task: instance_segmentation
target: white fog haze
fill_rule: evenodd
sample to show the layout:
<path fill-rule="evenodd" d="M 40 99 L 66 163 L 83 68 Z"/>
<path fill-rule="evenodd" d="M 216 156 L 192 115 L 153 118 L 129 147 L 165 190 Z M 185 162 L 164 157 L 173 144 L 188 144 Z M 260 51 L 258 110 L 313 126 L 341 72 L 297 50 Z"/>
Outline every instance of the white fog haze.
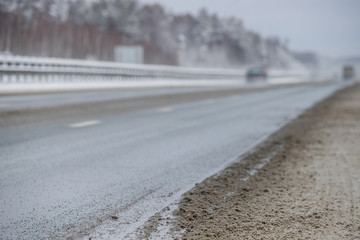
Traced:
<path fill-rule="evenodd" d="M 295 50 L 306 51 L 315 51 L 320 54 L 332 57 L 339 57 L 356 56 L 360 55 L 360 1 L 354 0 L 250 0 L 224 0 L 220 1 L 208 0 L 141 0 L 142 3 L 160 3 L 166 7 L 169 11 L 184 13 L 189 12 L 196 14 L 202 8 L 206 8 L 211 12 L 215 13 L 222 16 L 235 16 L 243 20 L 246 27 L 259 33 L 265 36 L 278 36 L 285 40 L 288 39 L 290 43 L 290 47 Z"/>

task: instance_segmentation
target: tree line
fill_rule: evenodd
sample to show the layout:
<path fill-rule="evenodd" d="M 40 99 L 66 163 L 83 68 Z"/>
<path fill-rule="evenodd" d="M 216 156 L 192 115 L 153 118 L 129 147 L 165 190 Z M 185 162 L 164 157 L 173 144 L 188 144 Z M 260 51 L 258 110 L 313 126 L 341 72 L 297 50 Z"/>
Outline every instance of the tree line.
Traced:
<path fill-rule="evenodd" d="M 286 46 L 278 38 L 264 38 L 257 34 L 246 29 L 241 20 L 234 17 L 222 18 L 203 9 L 197 15 L 187 14 L 175 14 L 168 12 L 159 4 L 145 5 L 133 0 L 0 0 L 0 52 L 6 52 L 17 55 L 40 56 L 83 59 L 114 60 L 114 48 L 119 45 L 143 45 L 145 53 L 145 64 L 164 64 L 188 66 L 223 67 L 230 67 L 253 64 L 264 64 L 270 66 L 279 66 L 286 65 L 284 54 L 291 55 Z"/>

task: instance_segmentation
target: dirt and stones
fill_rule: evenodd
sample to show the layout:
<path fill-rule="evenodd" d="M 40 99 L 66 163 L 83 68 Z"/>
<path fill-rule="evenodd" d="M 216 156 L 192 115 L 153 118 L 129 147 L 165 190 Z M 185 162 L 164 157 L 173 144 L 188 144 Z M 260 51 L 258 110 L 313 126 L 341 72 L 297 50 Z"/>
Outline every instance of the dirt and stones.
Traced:
<path fill-rule="evenodd" d="M 201 183 L 184 195 L 175 214 L 176 218 L 173 229 L 173 233 L 180 234 L 182 239 L 360 239 L 360 86 L 356 85 L 340 92 L 315 107 L 277 133 L 273 135 L 271 139 L 256 150 L 243 158 L 240 162 L 234 164 L 218 175 L 208 179 Z"/>

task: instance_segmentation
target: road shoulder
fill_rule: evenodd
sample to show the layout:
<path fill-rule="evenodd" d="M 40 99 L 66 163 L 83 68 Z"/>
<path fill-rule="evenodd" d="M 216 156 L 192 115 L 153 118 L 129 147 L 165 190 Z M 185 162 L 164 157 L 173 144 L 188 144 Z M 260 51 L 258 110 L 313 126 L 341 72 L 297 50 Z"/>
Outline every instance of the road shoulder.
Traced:
<path fill-rule="evenodd" d="M 168 218 L 161 222 L 161 214 L 154 216 L 147 228 L 139 234 L 143 237 L 153 237 L 159 229 L 169 227 L 173 238 L 192 239 L 347 239 L 360 239 L 360 149 L 358 145 L 360 137 L 360 85 L 358 84 L 350 88 L 341 91 L 313 108 L 275 134 L 265 143 L 217 175 L 207 179 L 185 194 L 174 212 L 174 218 Z"/>

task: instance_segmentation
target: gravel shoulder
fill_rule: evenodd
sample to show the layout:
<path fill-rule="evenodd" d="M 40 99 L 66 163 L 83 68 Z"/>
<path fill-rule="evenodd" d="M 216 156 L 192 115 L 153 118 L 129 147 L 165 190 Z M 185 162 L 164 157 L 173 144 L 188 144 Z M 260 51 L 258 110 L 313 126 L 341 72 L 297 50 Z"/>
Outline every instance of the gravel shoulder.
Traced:
<path fill-rule="evenodd" d="M 197 185 L 183 197 L 174 213 L 174 219 L 169 218 L 165 221 L 161 221 L 161 215 L 155 216 L 141 233 L 140 237 L 158 238 L 155 232 L 170 224 L 172 238 L 186 239 L 360 239 L 360 149 L 359 145 L 360 135 L 360 85 L 359 84 L 341 91 L 313 108 L 275 134 L 266 142 L 217 175 L 212 177 Z"/>

